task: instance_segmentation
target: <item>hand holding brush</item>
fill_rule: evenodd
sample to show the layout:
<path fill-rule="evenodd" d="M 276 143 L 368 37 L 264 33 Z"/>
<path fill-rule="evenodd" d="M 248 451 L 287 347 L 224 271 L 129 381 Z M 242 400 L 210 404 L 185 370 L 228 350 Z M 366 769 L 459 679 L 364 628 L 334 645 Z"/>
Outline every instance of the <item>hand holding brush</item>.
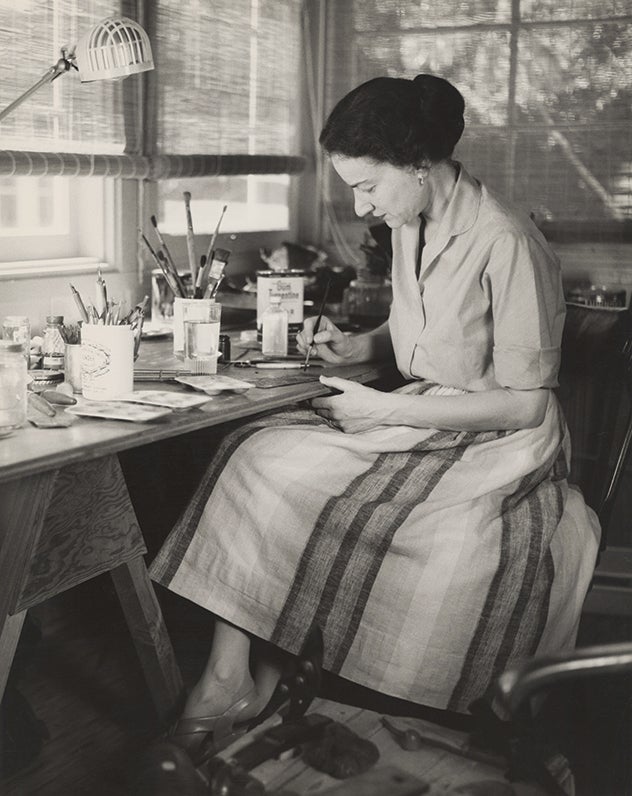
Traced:
<path fill-rule="evenodd" d="M 312 341 L 308 347 L 303 367 L 306 371 L 309 365 L 309 362 L 314 345 L 314 339 L 319 330 L 323 314 L 326 304 L 328 294 L 331 282 L 331 279 L 328 279 L 325 288 L 319 311 L 313 330 L 312 337 Z"/>

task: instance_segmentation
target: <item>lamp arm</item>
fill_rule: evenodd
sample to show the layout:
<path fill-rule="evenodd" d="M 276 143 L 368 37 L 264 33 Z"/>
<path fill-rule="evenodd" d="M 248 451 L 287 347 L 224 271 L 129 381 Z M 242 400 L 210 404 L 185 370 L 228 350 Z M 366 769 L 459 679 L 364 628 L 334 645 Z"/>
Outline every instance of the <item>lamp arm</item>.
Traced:
<path fill-rule="evenodd" d="M 14 110 L 41 87 L 51 82 L 62 74 L 68 71 L 72 68 L 77 68 L 74 62 L 74 53 L 68 54 L 64 53 L 55 65 L 51 66 L 41 78 L 32 86 L 3 110 L 0 113 L 0 121 L 10 114 Z"/>

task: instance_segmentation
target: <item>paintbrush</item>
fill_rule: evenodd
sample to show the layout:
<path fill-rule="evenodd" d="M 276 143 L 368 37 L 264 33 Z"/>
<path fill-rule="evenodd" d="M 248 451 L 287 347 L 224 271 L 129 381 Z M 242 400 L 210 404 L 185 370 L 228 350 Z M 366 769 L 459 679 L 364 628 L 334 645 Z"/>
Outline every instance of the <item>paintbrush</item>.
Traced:
<path fill-rule="evenodd" d="M 174 279 L 170 270 L 164 262 L 159 257 L 142 231 L 139 228 L 138 231 L 143 241 L 155 262 L 162 272 L 168 286 L 175 296 L 182 296 L 178 285 Z"/>
<path fill-rule="evenodd" d="M 188 190 L 183 193 L 185 208 L 187 227 L 187 249 L 189 265 L 189 269 L 191 274 L 191 284 L 194 288 L 196 284 L 197 268 L 197 260 L 195 252 L 195 245 L 191 209 L 191 194 Z"/>
<path fill-rule="evenodd" d="M 206 255 L 206 261 L 211 263 L 212 257 L 212 253 L 215 246 L 221 223 L 223 219 L 225 213 L 227 209 L 227 205 L 224 205 L 208 247 Z"/>
<path fill-rule="evenodd" d="M 331 277 L 327 281 L 324 291 L 319 311 L 313 330 L 312 342 L 308 348 L 303 366 L 305 370 L 308 368 L 311 354 L 314 344 L 313 340 L 318 332 L 325 307 L 331 281 Z"/>
<path fill-rule="evenodd" d="M 179 276 L 178 271 L 170 252 L 160 231 L 157 224 L 156 216 L 152 215 L 150 219 L 162 248 L 164 252 L 165 259 L 171 271 L 180 291 L 181 297 L 186 297 L 186 290 Z M 163 253 L 160 251 L 159 255 Z"/>
<path fill-rule="evenodd" d="M 163 268 L 169 270 L 177 286 L 180 297 L 187 297 L 187 290 L 179 274 L 170 267 L 163 251 L 159 249 L 157 256 Z"/>

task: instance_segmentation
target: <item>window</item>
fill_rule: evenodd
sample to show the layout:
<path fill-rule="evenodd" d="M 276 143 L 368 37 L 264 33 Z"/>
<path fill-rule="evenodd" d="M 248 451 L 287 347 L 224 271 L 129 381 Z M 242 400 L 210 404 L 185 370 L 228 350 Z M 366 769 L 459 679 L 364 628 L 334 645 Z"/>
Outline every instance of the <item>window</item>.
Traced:
<path fill-rule="evenodd" d="M 359 82 L 378 75 L 411 77 L 420 72 L 431 72 L 447 78 L 459 88 L 466 99 L 466 131 L 454 155 L 495 191 L 532 213 L 551 239 L 632 240 L 632 15 L 628 0 L 523 0 L 488 2 L 484 0 L 448 0 L 439 4 L 425 0 L 413 4 L 396 0 L 354 0 L 348 3 L 332 3 L 328 28 L 327 108 Z M 334 179 L 329 180 L 336 213 L 346 221 L 352 217 L 352 204 Z"/>
<path fill-rule="evenodd" d="M 103 260 L 106 249 L 104 222 L 106 204 L 112 201 L 112 193 L 106 191 L 105 181 L 101 178 L 79 177 L 75 178 L 51 177 L 0 177 L 0 248 L 5 266 L 4 270 L 14 271 L 16 262 L 39 260 L 50 261 L 71 258 L 84 258 L 84 267 L 92 267 L 94 262 Z"/>
<path fill-rule="evenodd" d="M 245 232 L 261 230 L 287 230 L 290 223 L 290 175 L 282 174 L 250 173 L 249 158 L 298 155 L 299 116 L 297 110 L 300 85 L 300 21 L 301 3 L 296 0 L 234 0 L 230 3 L 192 1 L 183 6 L 164 1 L 155 4 L 155 57 L 157 73 L 168 78 L 156 80 L 156 145 L 158 154 L 193 155 L 205 153 L 237 157 L 240 174 L 160 181 L 157 187 L 159 219 L 162 231 L 181 236 L 185 230 L 182 191 L 190 190 L 196 230 L 211 235 L 225 203 L 229 207 L 222 222 L 222 232 Z"/>
<path fill-rule="evenodd" d="M 0 123 L 0 149 L 31 153 L 19 166 L 10 151 L 0 165 L 0 233 L 2 272 L 13 274 L 17 263 L 28 261 L 54 261 L 71 258 L 93 261 L 104 258 L 105 187 L 102 178 L 83 176 L 74 177 L 60 176 L 59 171 L 78 174 L 89 173 L 89 158 L 82 167 L 76 158 L 97 154 L 122 155 L 133 126 L 124 122 L 122 85 L 111 81 L 83 85 L 73 71 L 43 86 Z M 36 82 L 59 58 L 62 47 L 71 46 L 99 20 L 121 10 L 121 4 L 107 0 L 53 0 L 18 3 L 0 0 L 0 48 L 4 56 L 0 61 L 0 109 L 8 106 Z M 60 153 L 72 153 L 63 169 Z"/>
<path fill-rule="evenodd" d="M 150 35 L 156 70 L 123 82 L 82 84 L 72 72 L 43 87 L 0 124 L 0 197 L 0 223 L 8 225 L 2 237 L 11 241 L 11 261 L 24 256 L 16 230 L 29 220 L 40 230 L 23 243 L 50 253 L 52 242 L 41 233 L 43 224 L 60 244 L 64 219 L 70 218 L 71 235 L 79 222 L 72 194 L 75 177 L 98 175 L 133 178 L 147 195 L 144 206 L 164 221 L 166 231 L 183 234 L 181 190 L 192 191 L 199 231 L 211 232 L 223 204 L 230 204 L 223 229 L 246 234 L 250 230 L 287 230 L 290 225 L 291 176 L 304 168 L 298 145 L 299 119 L 301 0 L 191 0 L 178 4 L 162 0 L 150 4 L 131 0 L 35 0 L 19 4 L 0 0 L 0 107 L 6 106 L 30 87 L 45 70 L 57 61 L 62 45 L 72 45 L 104 17 L 121 12 L 136 19 L 144 8 L 143 24 Z M 81 233 L 77 239 L 82 247 L 99 236 Z M 30 193 L 30 210 L 18 197 Z M 69 238 L 66 249 L 70 257 L 76 248 Z M 132 225 L 131 215 L 125 215 L 123 224 Z M 39 177 L 60 178 L 50 183 Z M 63 188 L 67 174 L 74 178 Z M 81 214 L 89 224 L 92 215 Z"/>
<path fill-rule="evenodd" d="M 191 210 L 196 232 L 204 234 L 212 234 L 224 206 L 228 206 L 221 225 L 222 233 L 239 233 L 263 230 L 287 230 L 290 223 L 289 210 L 290 175 L 246 175 L 230 177 L 199 178 L 195 180 L 163 180 L 158 184 L 160 230 L 171 235 L 182 235 L 186 228 L 183 206 L 183 191 L 188 190 L 192 193 Z"/>

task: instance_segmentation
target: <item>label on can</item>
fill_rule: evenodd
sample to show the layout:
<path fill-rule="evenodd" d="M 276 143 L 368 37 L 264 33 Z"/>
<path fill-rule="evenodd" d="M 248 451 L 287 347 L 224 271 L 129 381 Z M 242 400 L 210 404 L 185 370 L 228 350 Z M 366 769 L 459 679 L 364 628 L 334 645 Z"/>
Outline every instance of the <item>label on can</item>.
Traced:
<path fill-rule="evenodd" d="M 257 271 L 257 337 L 260 344 L 262 337 L 262 323 L 263 315 L 270 305 L 271 296 L 278 296 L 281 301 L 281 307 L 288 312 L 288 351 L 296 350 L 295 336 L 301 329 L 303 324 L 304 278 L 304 272 L 299 270 L 288 270 L 286 271 Z"/>

